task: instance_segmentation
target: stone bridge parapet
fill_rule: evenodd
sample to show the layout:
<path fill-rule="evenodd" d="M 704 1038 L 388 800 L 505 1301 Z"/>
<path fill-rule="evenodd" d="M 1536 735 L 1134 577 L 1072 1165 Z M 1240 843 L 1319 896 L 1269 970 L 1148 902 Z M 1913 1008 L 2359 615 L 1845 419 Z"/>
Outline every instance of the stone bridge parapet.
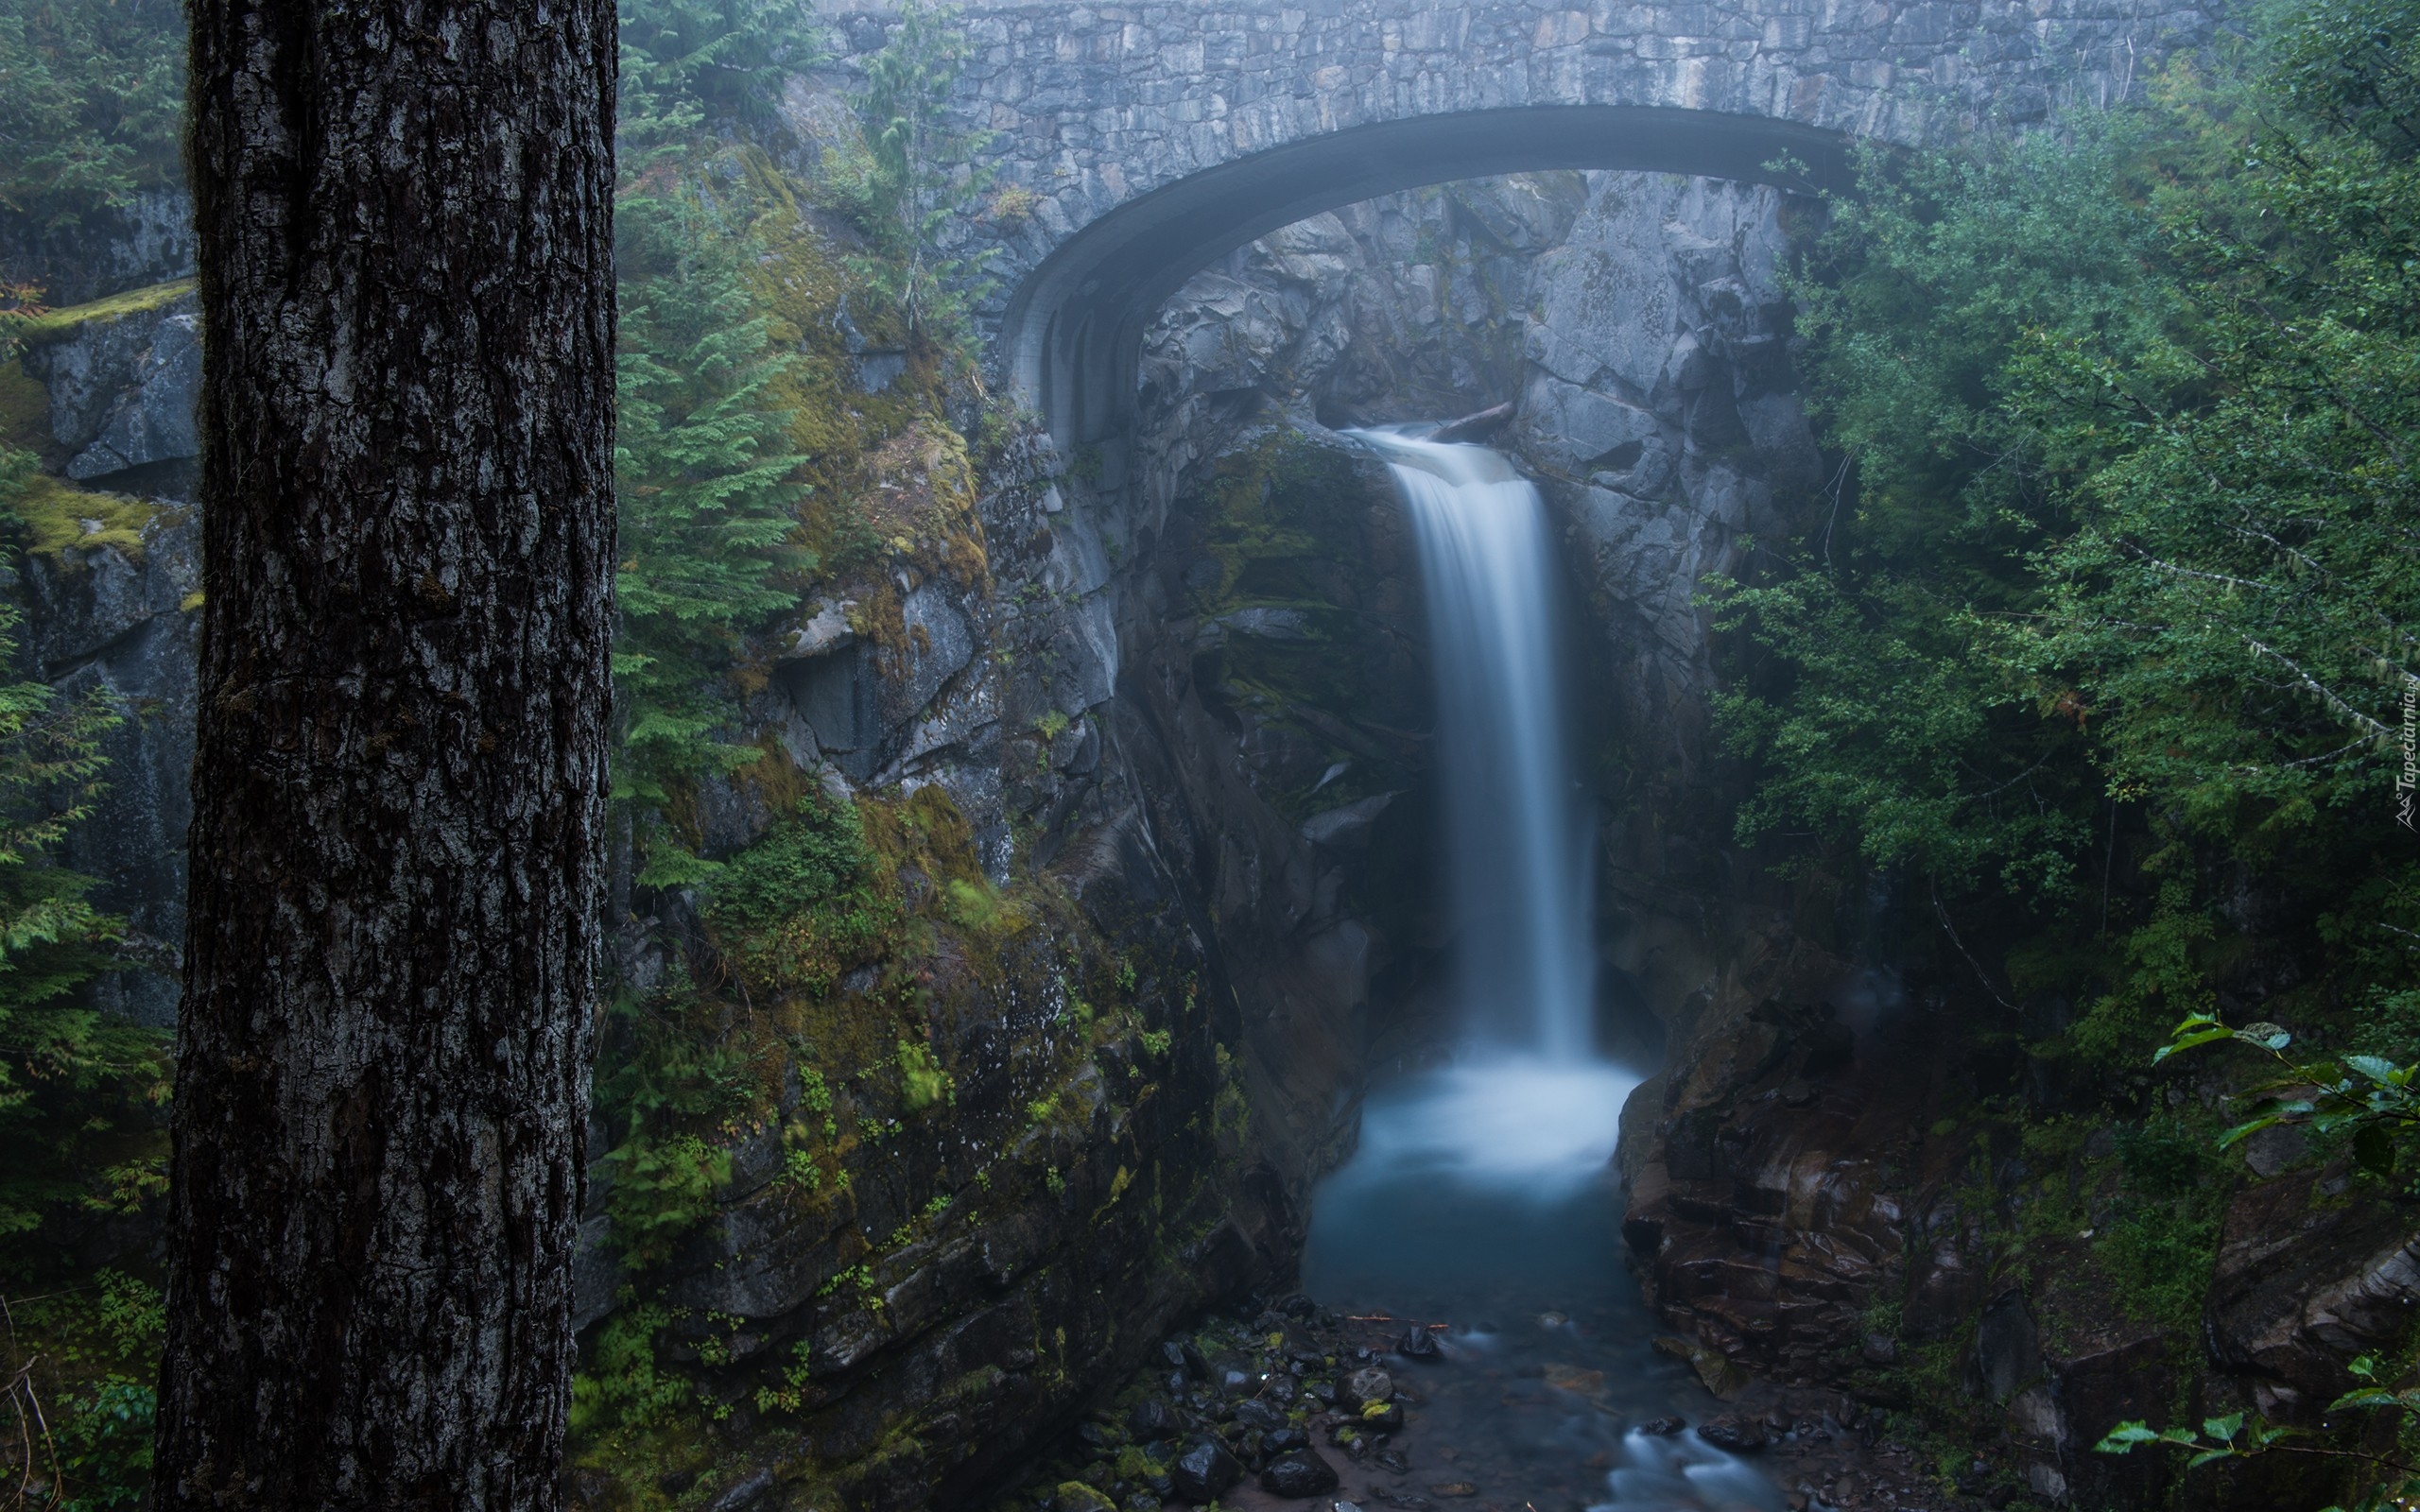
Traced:
<path fill-rule="evenodd" d="M 2218 23 L 2211 11 L 2172 0 L 1166 0 L 1121 6 L 977 0 L 959 8 L 973 50 L 956 90 L 965 122 L 993 133 L 986 156 L 1009 213 L 976 216 L 955 231 L 963 249 L 991 249 L 998 291 L 985 312 L 998 360 L 1067 440 L 1109 434 L 1121 421 L 1142 323 L 1188 275 L 1232 248 L 1322 209 L 1423 183 L 1530 167 L 1627 167 L 1759 178 L 1784 155 L 1808 164 L 1817 182 L 1838 181 L 1842 145 L 1857 138 L 1918 146 L 1984 124 L 2037 122 L 2066 101 L 2106 104 L 2126 96 L 2163 56 L 2207 42 Z M 848 71 L 883 44 L 889 21 L 882 9 L 831 9 L 826 18 Z"/>

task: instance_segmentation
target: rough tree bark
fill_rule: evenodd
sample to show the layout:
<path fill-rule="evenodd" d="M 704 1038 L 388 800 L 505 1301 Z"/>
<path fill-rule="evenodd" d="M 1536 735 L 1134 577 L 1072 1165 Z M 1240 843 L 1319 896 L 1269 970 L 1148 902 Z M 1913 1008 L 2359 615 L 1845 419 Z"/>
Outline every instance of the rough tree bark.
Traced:
<path fill-rule="evenodd" d="M 206 349 L 201 421 L 205 604 L 186 963 L 173 1120 L 169 1317 L 155 1477 L 161 1508 L 534 1507 L 555 1505 L 571 1363 L 570 1263 L 581 1188 L 589 1016 L 599 956 L 612 504 L 611 129 L 616 26 L 608 0 L 192 0 L 192 149 Z"/>

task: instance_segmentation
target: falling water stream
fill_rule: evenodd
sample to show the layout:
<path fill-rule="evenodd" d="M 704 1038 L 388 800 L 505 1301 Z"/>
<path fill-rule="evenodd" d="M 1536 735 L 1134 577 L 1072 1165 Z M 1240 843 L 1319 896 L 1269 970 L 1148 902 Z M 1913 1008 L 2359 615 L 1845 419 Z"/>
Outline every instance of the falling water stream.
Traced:
<path fill-rule="evenodd" d="M 1399 1370 L 1421 1400 L 1413 1472 L 1388 1495 L 1418 1496 L 1443 1483 L 1497 1508 L 1772 1512 L 1782 1502 L 1765 1475 L 1693 1435 L 1644 1432 L 1657 1418 L 1703 1419 L 1717 1404 L 1684 1366 L 1653 1351 L 1654 1320 L 1619 1259 L 1619 1195 L 1611 1167 L 1621 1105 L 1640 1076 L 1594 1049 L 1589 819 L 1570 777 L 1555 648 L 1555 583 L 1539 495 L 1495 452 L 1382 432 L 1359 432 L 1391 464 L 1416 534 L 1427 602 L 1462 1037 L 1451 1064 L 1374 1089 L 1365 1104 L 1358 1152 L 1318 1194 L 1304 1260 L 1305 1290 L 1337 1311 L 1441 1324 L 1442 1364 Z"/>

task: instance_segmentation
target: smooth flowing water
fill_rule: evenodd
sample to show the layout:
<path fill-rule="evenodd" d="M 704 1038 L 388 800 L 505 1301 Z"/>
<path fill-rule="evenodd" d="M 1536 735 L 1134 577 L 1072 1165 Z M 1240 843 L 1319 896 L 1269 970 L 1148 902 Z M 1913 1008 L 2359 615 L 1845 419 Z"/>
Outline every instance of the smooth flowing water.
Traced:
<path fill-rule="evenodd" d="M 1494 451 L 1476 446 L 1439 444 L 1382 432 L 1356 433 L 1388 457 L 1413 524 L 1427 604 L 1437 708 L 1435 748 L 1443 800 L 1461 1005 L 1474 1047 L 1574 1062 L 1590 1057 L 1593 984 L 1588 922 L 1591 908 L 1589 825 L 1571 781 L 1554 627 L 1553 582 L 1543 507 L 1535 490 Z"/>
<path fill-rule="evenodd" d="M 1555 639 L 1555 584 L 1542 500 L 1497 454 L 1367 431 L 1358 435 L 1390 460 L 1417 536 L 1428 606 L 1462 1041 L 1451 1065 L 1374 1089 L 1364 1107 L 1359 1149 L 1320 1190 L 1304 1259 L 1305 1290 L 1339 1312 L 1436 1325 L 1444 1359 L 1431 1368 L 1405 1362 L 1396 1372 L 1418 1396 L 1410 1473 L 1370 1493 L 1415 1497 L 1442 1484 L 1504 1509 L 1779 1509 L 1777 1489 L 1757 1470 L 1692 1435 L 1643 1432 L 1658 1418 L 1702 1419 L 1718 1406 L 1685 1366 L 1652 1350 L 1655 1323 L 1620 1259 L 1618 1186 L 1611 1167 L 1622 1103 L 1640 1078 L 1594 1050 L 1589 817 L 1570 777 Z"/>

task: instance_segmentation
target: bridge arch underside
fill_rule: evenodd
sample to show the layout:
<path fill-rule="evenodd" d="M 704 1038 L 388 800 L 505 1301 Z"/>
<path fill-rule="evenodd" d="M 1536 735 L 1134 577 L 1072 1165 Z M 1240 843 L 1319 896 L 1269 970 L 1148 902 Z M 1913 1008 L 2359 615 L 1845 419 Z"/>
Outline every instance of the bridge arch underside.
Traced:
<path fill-rule="evenodd" d="M 1010 375 L 1064 449 L 1098 441 L 1123 432 L 1132 417 L 1143 335 L 1158 311 L 1192 275 L 1240 245 L 1324 211 L 1419 186 L 1516 172 L 1559 169 L 1640 170 L 1759 182 L 1809 191 L 1844 188 L 1852 179 L 1845 134 L 1769 117 L 1658 107 L 1568 106 L 1451 112 L 1348 129 L 1239 158 L 1163 186 L 1117 206 L 1072 233 L 1020 283 L 1004 312 L 1000 334 Z"/>

